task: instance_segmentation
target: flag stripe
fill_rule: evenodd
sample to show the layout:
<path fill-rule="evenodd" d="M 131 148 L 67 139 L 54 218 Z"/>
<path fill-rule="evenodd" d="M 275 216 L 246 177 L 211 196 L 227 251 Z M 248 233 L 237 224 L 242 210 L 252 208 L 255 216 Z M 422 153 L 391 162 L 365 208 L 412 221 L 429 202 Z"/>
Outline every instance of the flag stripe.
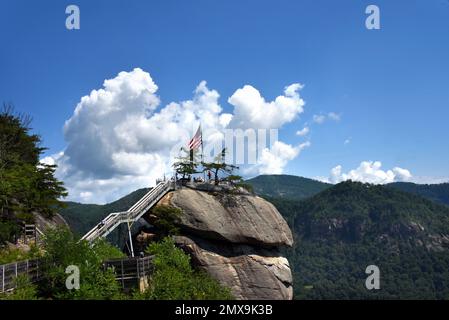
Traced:
<path fill-rule="evenodd" d="M 199 126 L 197 131 L 194 136 L 189 142 L 189 150 L 196 149 L 201 145 L 202 145 L 202 135 L 201 126 Z"/>

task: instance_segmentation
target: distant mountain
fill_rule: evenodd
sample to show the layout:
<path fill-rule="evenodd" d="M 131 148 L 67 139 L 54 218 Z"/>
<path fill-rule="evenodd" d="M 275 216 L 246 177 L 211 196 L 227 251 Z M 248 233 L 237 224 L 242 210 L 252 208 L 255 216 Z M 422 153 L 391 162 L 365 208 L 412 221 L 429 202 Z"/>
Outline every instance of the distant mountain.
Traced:
<path fill-rule="evenodd" d="M 109 214 L 115 212 L 126 211 L 146 193 L 150 190 L 148 188 L 144 188 L 135 191 L 113 202 L 104 205 L 88 204 L 84 204 L 73 202 L 66 202 L 67 206 L 59 212 L 65 219 L 71 227 L 72 231 L 79 235 L 83 235 L 87 232 Z"/>
<path fill-rule="evenodd" d="M 246 181 L 253 186 L 255 193 L 263 196 L 272 197 L 278 197 L 293 200 L 299 200 L 308 198 L 317 194 L 333 186 L 330 184 L 307 178 L 289 175 L 261 175 Z M 385 185 L 388 187 L 421 196 L 433 201 L 443 204 L 449 205 L 449 183 L 435 184 L 419 184 L 403 182 L 398 182 Z"/>
<path fill-rule="evenodd" d="M 257 194 L 262 195 L 275 205 L 290 225 L 295 239 L 294 248 L 284 250 L 293 270 L 295 297 L 301 299 L 367 299 L 390 298 L 413 299 L 449 299 L 449 207 L 437 203 L 446 201 L 445 195 L 447 185 L 418 185 L 401 183 L 379 186 L 348 182 L 332 185 L 304 178 L 285 175 L 264 175 L 248 180 Z M 140 189 L 114 202 L 104 205 L 92 205 L 69 202 L 61 214 L 78 234 L 84 234 L 109 213 L 126 210 L 149 190 Z M 378 265 L 381 273 L 381 291 L 368 291 L 365 287 L 365 268 L 370 264 Z"/>
<path fill-rule="evenodd" d="M 417 184 L 411 183 L 400 182 L 396 183 L 392 183 L 387 186 L 403 191 L 416 194 L 437 202 L 449 205 L 449 183 L 435 184 Z"/>
<path fill-rule="evenodd" d="M 331 184 L 324 183 L 314 180 L 297 176 L 287 175 L 261 175 L 246 181 L 246 182 L 252 185 L 255 193 L 270 197 L 281 197 L 287 199 L 294 199 L 296 200 L 308 198 L 332 186 Z"/>
<path fill-rule="evenodd" d="M 285 217 L 290 225 L 295 236 L 295 246 L 286 252 L 288 258 L 293 268 L 295 297 L 303 299 L 376 299 L 380 298 L 393 299 L 449 299 L 449 208 L 418 196 L 383 186 L 375 186 L 352 182 L 345 182 L 334 186 L 306 200 L 296 201 L 279 198 L 270 200 Z M 368 291 L 365 287 L 365 268 L 370 265 L 375 265 L 379 267 L 381 275 L 381 290 Z"/>

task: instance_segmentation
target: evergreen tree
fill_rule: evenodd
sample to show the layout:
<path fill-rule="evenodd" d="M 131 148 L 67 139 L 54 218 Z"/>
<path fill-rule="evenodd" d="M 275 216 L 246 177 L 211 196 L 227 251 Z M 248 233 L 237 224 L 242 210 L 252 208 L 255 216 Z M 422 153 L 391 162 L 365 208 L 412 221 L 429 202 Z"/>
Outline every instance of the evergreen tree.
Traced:
<path fill-rule="evenodd" d="M 225 161 L 226 155 L 226 148 L 225 148 L 223 149 L 222 149 L 221 153 L 216 156 L 213 162 L 202 162 L 203 170 L 205 171 L 209 171 L 213 172 L 215 185 L 218 185 L 220 180 L 219 179 L 220 174 L 228 175 L 232 175 L 233 171 L 239 168 L 236 166 L 231 164 L 227 164 Z"/>
<path fill-rule="evenodd" d="M 0 234 L 0 242 L 11 240 L 21 228 L 14 227 L 23 222 L 33 222 L 33 213 L 37 212 L 47 217 L 51 217 L 62 205 L 59 199 L 67 195 L 62 183 L 54 177 L 55 165 L 41 164 L 39 158 L 45 149 L 41 145 L 41 138 L 37 135 L 30 132 L 31 117 L 19 114 L 15 114 L 12 107 L 5 105 L 0 114 Z"/>
<path fill-rule="evenodd" d="M 176 173 L 181 175 L 183 180 L 189 177 L 194 174 L 199 173 L 199 171 L 197 171 L 198 163 L 198 152 L 193 150 L 188 151 L 183 148 L 182 147 L 180 151 L 184 153 L 184 155 L 180 155 L 176 160 L 177 161 L 173 164 L 173 168 L 174 168 Z"/>

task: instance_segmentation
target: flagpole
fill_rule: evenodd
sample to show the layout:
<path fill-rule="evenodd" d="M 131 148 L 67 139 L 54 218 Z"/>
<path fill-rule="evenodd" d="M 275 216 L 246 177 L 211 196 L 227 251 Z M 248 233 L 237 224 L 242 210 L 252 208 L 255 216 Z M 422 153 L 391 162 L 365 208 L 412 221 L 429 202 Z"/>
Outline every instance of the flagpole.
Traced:
<path fill-rule="evenodd" d="M 203 142 L 203 140 L 202 125 L 200 121 L 201 133 L 201 158 L 203 173 L 203 179 L 205 183 L 206 181 L 206 175 L 205 173 L 203 164 L 204 160 Z"/>

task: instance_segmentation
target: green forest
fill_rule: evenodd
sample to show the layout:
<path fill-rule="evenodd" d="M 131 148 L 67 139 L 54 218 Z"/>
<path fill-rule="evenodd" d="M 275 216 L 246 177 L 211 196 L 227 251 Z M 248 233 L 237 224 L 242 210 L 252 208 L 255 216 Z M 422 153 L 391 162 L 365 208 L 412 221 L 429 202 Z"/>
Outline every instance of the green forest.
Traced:
<path fill-rule="evenodd" d="M 353 182 L 343 182 L 304 201 L 297 201 L 278 198 L 268 198 L 287 220 L 294 234 L 295 242 L 294 247 L 285 251 L 294 273 L 294 290 L 296 299 L 449 299 L 449 293 L 449 227 L 449 208 L 421 197 L 382 186 L 369 185 Z M 365 287 L 365 268 L 369 265 L 377 265 L 381 273 L 381 289 L 369 291 Z"/>

